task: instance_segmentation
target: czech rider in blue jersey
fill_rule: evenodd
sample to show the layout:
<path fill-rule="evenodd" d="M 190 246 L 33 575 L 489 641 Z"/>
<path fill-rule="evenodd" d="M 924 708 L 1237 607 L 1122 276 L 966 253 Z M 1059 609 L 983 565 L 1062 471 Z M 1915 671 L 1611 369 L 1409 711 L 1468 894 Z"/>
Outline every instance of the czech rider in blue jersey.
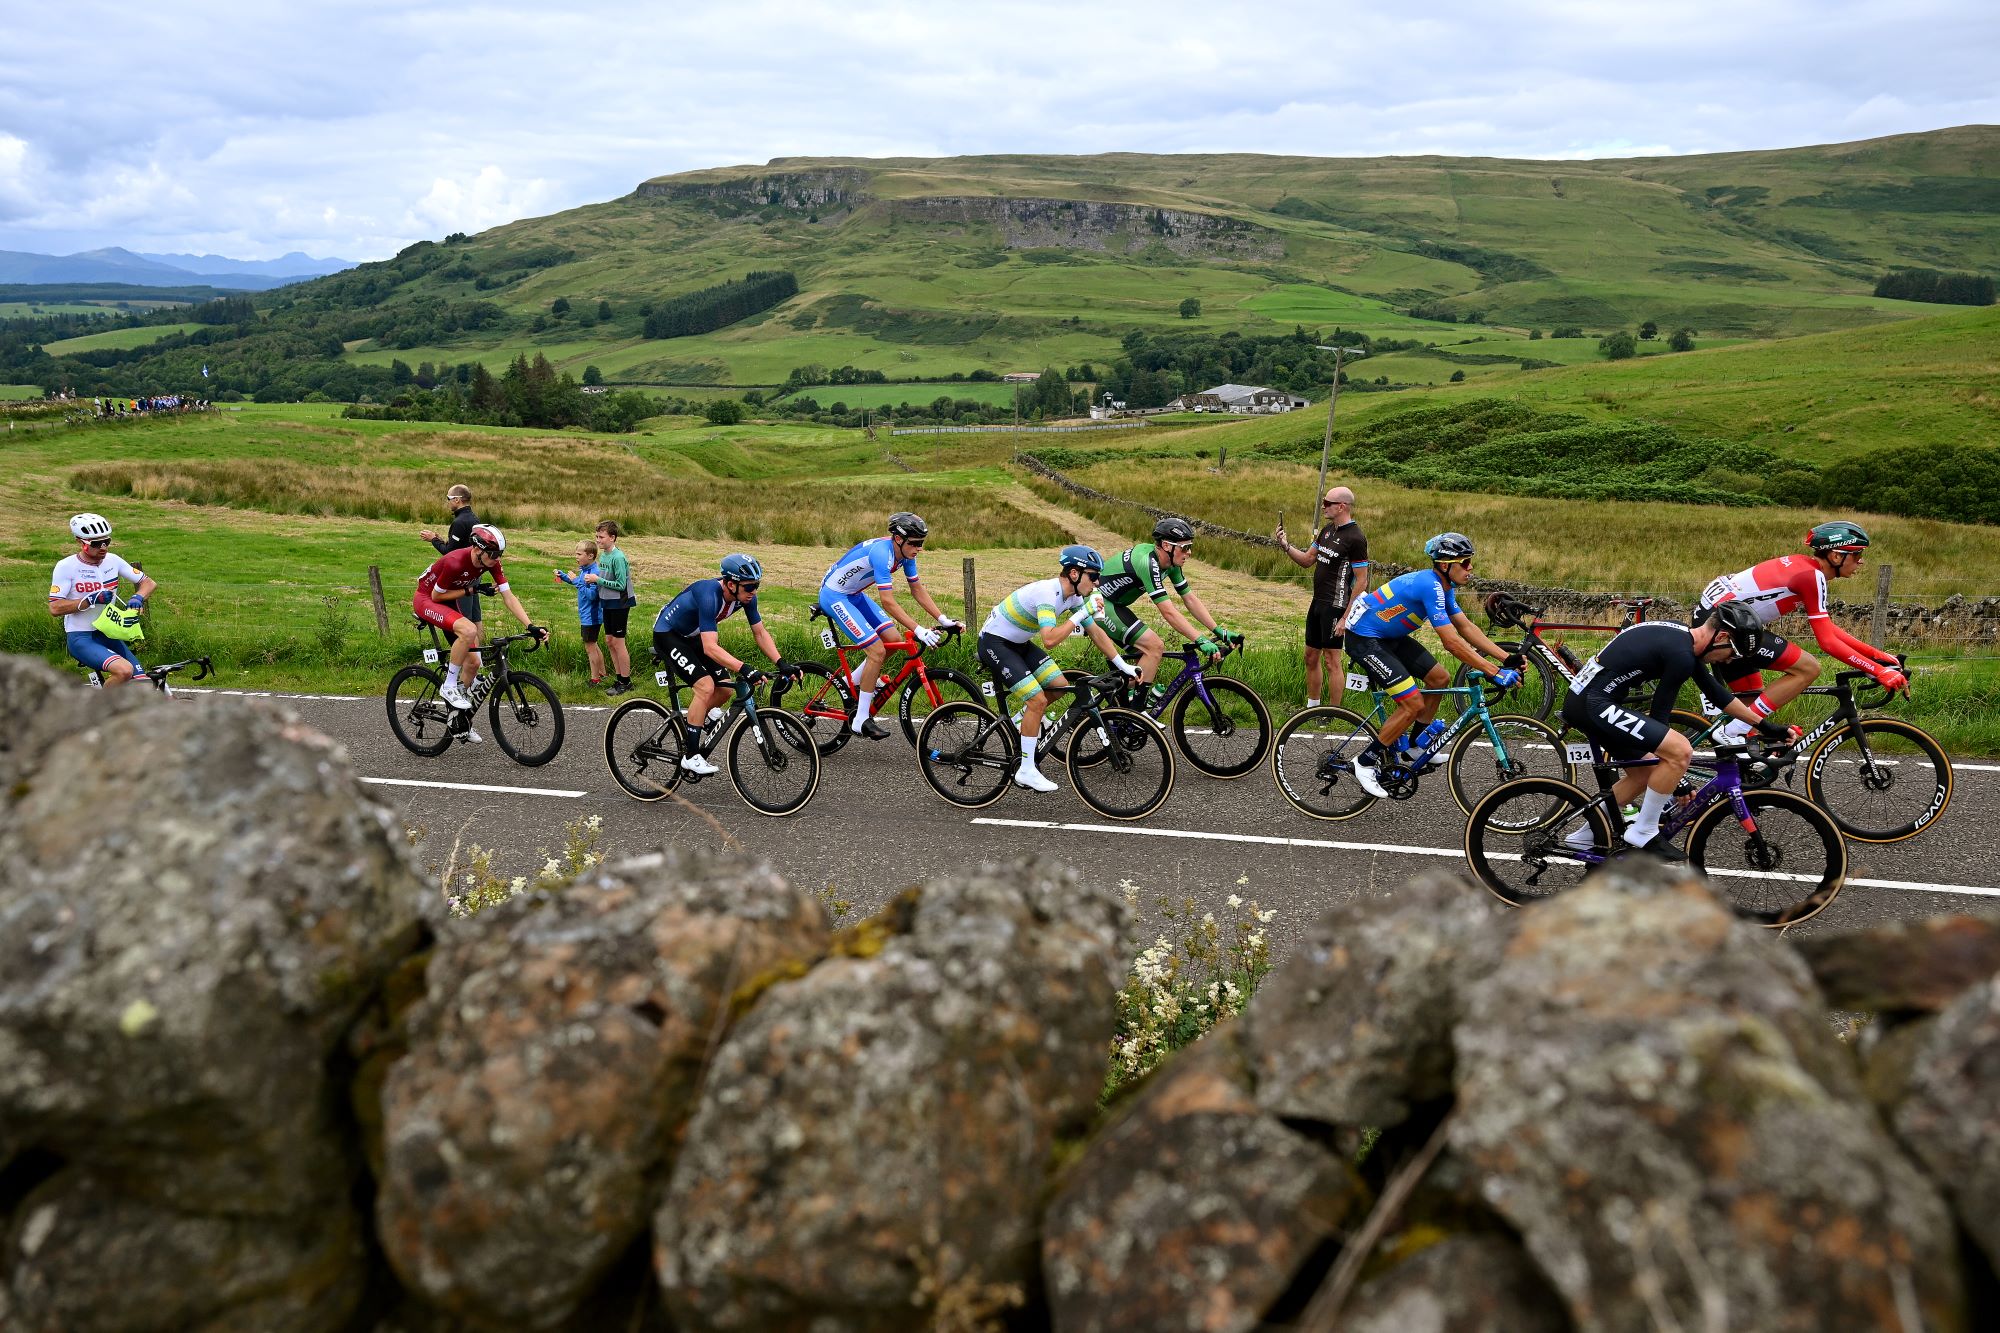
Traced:
<path fill-rule="evenodd" d="M 1344 623 L 1349 659 L 1362 667 L 1374 688 L 1393 696 L 1395 706 L 1378 731 L 1378 741 L 1369 745 L 1358 758 L 1353 772 L 1362 788 L 1378 798 L 1388 795 L 1377 774 L 1385 753 L 1405 754 L 1410 746 L 1405 736 L 1413 722 L 1426 724 L 1416 742 L 1419 748 L 1430 745 L 1442 728 L 1434 721 L 1444 696 L 1420 691 L 1443 689 L 1449 682 L 1449 673 L 1412 635 L 1425 622 L 1435 628 L 1446 651 L 1472 668 L 1490 673 L 1502 688 L 1520 683 L 1518 665 L 1461 612 L 1454 589 L 1470 584 L 1474 548 L 1469 538 L 1451 531 L 1431 538 L 1424 547 L 1432 568 L 1411 571 L 1354 600 Z"/>
<path fill-rule="evenodd" d="M 927 541 L 928 525 L 915 513 L 901 512 L 889 516 L 887 536 L 860 542 L 838 558 L 823 577 L 818 603 L 851 643 L 863 651 L 866 661 L 854 686 L 858 697 L 850 730 L 873 740 L 889 736 L 890 731 L 870 715 L 888 649 L 883 633 L 892 622 L 928 649 L 943 642 L 939 631 L 962 628 L 962 623 L 944 614 L 920 580 L 915 559 Z M 937 630 L 919 625 L 894 596 L 893 579 L 899 566 L 914 600 L 937 621 Z"/>

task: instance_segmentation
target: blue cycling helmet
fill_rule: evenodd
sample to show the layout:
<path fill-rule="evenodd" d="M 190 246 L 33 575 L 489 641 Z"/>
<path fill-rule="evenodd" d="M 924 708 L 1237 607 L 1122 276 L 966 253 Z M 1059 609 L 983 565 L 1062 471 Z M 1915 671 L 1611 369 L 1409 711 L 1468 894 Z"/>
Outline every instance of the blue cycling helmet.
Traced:
<path fill-rule="evenodd" d="M 1096 550 L 1086 545 L 1074 544 L 1062 548 L 1059 559 L 1061 568 L 1066 571 L 1070 569 L 1081 569 L 1094 574 L 1101 574 L 1104 566 L 1102 557 Z"/>
<path fill-rule="evenodd" d="M 720 574 L 724 578 L 739 582 L 761 581 L 763 577 L 762 565 L 756 559 L 745 554 L 736 553 L 723 557 L 720 566 Z"/>
<path fill-rule="evenodd" d="M 1425 543 L 1426 556 L 1434 563 L 1445 563 L 1469 559 L 1474 555 L 1474 546 L 1469 538 L 1457 532 L 1446 532 L 1433 537 Z"/>

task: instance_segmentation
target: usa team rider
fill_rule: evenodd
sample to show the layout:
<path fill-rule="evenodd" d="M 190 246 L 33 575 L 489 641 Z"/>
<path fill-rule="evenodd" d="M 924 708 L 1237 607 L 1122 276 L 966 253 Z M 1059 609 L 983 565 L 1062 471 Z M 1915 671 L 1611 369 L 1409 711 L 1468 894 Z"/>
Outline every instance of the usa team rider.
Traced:
<path fill-rule="evenodd" d="M 701 732 L 712 708 L 727 708 L 735 686 L 720 675 L 723 669 L 744 676 L 746 664 L 719 644 L 719 625 L 740 609 L 756 643 L 781 676 L 793 670 L 760 617 L 757 594 L 764 574 L 760 562 L 746 554 L 734 553 L 721 559 L 718 577 L 694 581 L 663 607 L 654 624 L 654 654 L 693 686 L 685 718 L 680 769 L 703 777 L 721 770 L 701 753 Z"/>
<path fill-rule="evenodd" d="M 891 732 L 872 717 L 873 703 L 889 648 L 882 633 L 892 622 L 927 648 L 935 648 L 943 641 L 941 632 L 964 627 L 941 610 L 920 580 L 916 559 L 926 543 L 929 527 L 919 515 L 905 511 L 890 515 L 887 536 L 860 541 L 834 562 L 822 579 L 817 602 L 850 643 L 864 652 L 865 662 L 855 686 L 858 696 L 849 730 L 874 741 L 887 737 Z M 893 580 L 899 567 L 915 602 L 937 622 L 937 630 L 920 625 L 895 596 Z"/>
<path fill-rule="evenodd" d="M 63 618 L 68 656 L 100 675 L 102 685 L 108 689 L 144 677 L 144 670 L 130 644 L 106 635 L 95 627 L 103 608 L 113 603 L 120 580 L 135 584 L 136 590 L 125 604 L 128 610 L 142 611 L 156 586 L 154 580 L 111 552 L 113 526 L 106 518 L 92 512 L 73 515 L 68 524 L 78 549 L 55 565 L 48 603 L 49 614 Z"/>
<path fill-rule="evenodd" d="M 1188 521 L 1169 515 L 1156 521 L 1151 542 L 1136 544 L 1115 558 L 1096 589 L 1105 606 L 1101 619 L 1103 627 L 1120 649 L 1138 649 L 1137 680 L 1148 687 L 1146 706 L 1156 707 L 1165 691 L 1157 679 L 1165 648 L 1161 637 L 1136 616 L 1136 607 L 1141 598 L 1150 599 L 1170 626 L 1206 656 L 1214 656 L 1243 639 L 1239 633 L 1223 628 L 1189 585 L 1184 572 L 1194 541 L 1194 529 Z M 1187 614 L 1174 606 L 1169 592 L 1177 594 L 1187 607 Z M 1121 671 L 1126 669 L 1125 660 L 1115 652 L 1112 659 Z M 1199 630 L 1190 615 L 1203 626 Z"/>
<path fill-rule="evenodd" d="M 502 564 L 505 536 L 493 525 L 480 524 L 471 529 L 470 545 L 445 555 L 434 562 L 418 580 L 412 607 L 418 618 L 445 631 L 451 638 L 449 665 L 439 697 L 455 709 L 470 710 L 474 701 L 459 682 L 468 661 L 475 679 L 480 667 L 477 651 L 479 625 L 459 610 L 465 599 L 478 597 L 482 578 L 490 574 L 493 588 L 511 614 L 540 642 L 546 642 L 549 631 L 533 623 L 517 597 L 511 592 Z"/>
<path fill-rule="evenodd" d="M 1426 622 L 1436 629 L 1445 651 L 1472 668 L 1489 673 L 1503 689 L 1519 684 L 1520 672 L 1508 663 L 1507 655 L 1459 609 L 1454 589 L 1470 584 L 1474 547 L 1469 538 L 1454 531 L 1433 536 L 1424 546 L 1432 567 L 1403 574 L 1355 600 L 1344 624 L 1349 658 L 1361 666 L 1375 688 L 1392 696 L 1395 706 L 1355 763 L 1354 776 L 1362 789 L 1379 798 L 1389 795 L 1380 780 L 1379 767 L 1387 753 L 1408 754 L 1406 735 L 1412 724 L 1422 722 L 1426 729 L 1415 738 L 1418 749 L 1430 745 L 1443 729 L 1435 720 L 1444 695 L 1423 693 L 1422 689 L 1440 690 L 1449 683 L 1449 673 L 1414 637 L 1415 628 Z"/>

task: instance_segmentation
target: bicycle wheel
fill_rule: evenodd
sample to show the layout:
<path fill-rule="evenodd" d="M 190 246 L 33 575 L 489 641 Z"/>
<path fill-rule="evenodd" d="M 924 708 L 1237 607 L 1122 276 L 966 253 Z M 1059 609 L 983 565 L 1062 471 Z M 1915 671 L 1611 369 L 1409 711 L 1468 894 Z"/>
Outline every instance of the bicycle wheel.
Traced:
<path fill-rule="evenodd" d="M 1174 753 L 1163 732 L 1149 717 L 1127 708 L 1099 708 L 1096 718 L 1078 719 L 1065 764 L 1077 795 L 1093 812 L 1124 821 L 1141 818 L 1158 809 L 1172 792 L 1175 774 Z"/>
<path fill-rule="evenodd" d="M 389 720 L 395 736 L 405 748 L 420 756 L 434 757 L 450 746 L 452 738 L 449 728 L 451 709 L 437 694 L 443 679 L 440 673 L 426 666 L 409 665 L 392 674 L 385 696 Z"/>
<path fill-rule="evenodd" d="M 1688 830 L 1686 847 L 1689 865 L 1710 878 L 1713 888 L 1743 917 L 1768 927 L 1783 927 L 1807 920 L 1828 906 L 1842 887 L 1847 861 L 1845 845 L 1831 815 L 1803 797 L 1783 790 L 1756 790 L 1743 794 L 1756 828 L 1747 830 L 1739 823 L 1732 800 L 1718 801 L 1699 814 Z"/>
<path fill-rule="evenodd" d="M 921 679 L 913 673 L 898 695 L 897 716 L 906 740 L 914 746 L 923 723 L 935 707 Z M 953 700 L 979 704 L 982 697 L 979 683 L 967 674 L 953 669 L 925 667 L 925 672 L 937 696 L 938 705 Z"/>
<path fill-rule="evenodd" d="M 1476 802 L 1497 785 L 1526 776 L 1550 777 L 1573 784 L 1576 776 L 1572 765 L 1566 760 L 1558 733 L 1546 723 L 1523 715 L 1490 715 L 1490 723 L 1501 739 L 1496 747 L 1483 726 L 1471 725 L 1452 743 L 1446 766 L 1451 791 L 1461 810 L 1470 815 Z"/>
<path fill-rule="evenodd" d="M 784 709 L 762 706 L 757 708 L 754 727 L 746 717 L 734 728 L 727 747 L 730 777 L 746 803 L 762 814 L 774 816 L 790 815 L 805 807 L 816 791 L 820 775 L 820 753 L 805 722 Z"/>
<path fill-rule="evenodd" d="M 1953 791 L 1953 771 L 1948 757 L 1930 735 L 1910 723 L 1891 718 L 1864 718 L 1833 731 L 1812 754 L 1806 773 L 1806 796 L 1829 813 L 1843 834 L 1860 842 L 1885 843 L 1905 840 L 1932 826 L 1949 805 Z"/>
<path fill-rule="evenodd" d="M 1603 803 L 1573 784 L 1546 777 L 1525 777 L 1501 784 L 1485 794 L 1470 811 L 1463 840 L 1468 863 L 1478 881 L 1502 900 L 1518 907 L 1572 888 L 1609 855 L 1613 834 Z"/>
<path fill-rule="evenodd" d="M 510 670 L 505 688 L 495 690 L 488 702 L 489 722 L 497 745 L 509 758 L 526 767 L 543 766 L 555 758 L 565 739 L 565 720 L 554 691 L 543 679 L 531 673 Z"/>
<path fill-rule="evenodd" d="M 917 746 L 922 774 L 932 790 L 949 803 L 966 808 L 979 808 L 991 804 L 1007 791 L 1018 763 L 1019 752 L 1013 731 L 983 707 L 952 700 L 930 713 L 919 733 Z"/>
<path fill-rule="evenodd" d="M 1546 721 L 1551 715 L 1560 696 L 1558 684 L 1537 652 L 1527 651 L 1521 668 L 1522 680 L 1517 686 L 1503 690 L 1492 684 L 1490 666 L 1485 674 L 1490 678 L 1484 683 L 1488 709 Z M 1473 668 L 1460 663 L 1453 676 L 1452 685 L 1464 687 Z M 1523 651 L 1521 643 L 1495 640 L 1496 645 L 1509 653 Z M 1463 711 L 1462 696 L 1447 700 L 1453 719 Z"/>
<path fill-rule="evenodd" d="M 854 702 L 853 689 L 839 670 L 815 661 L 796 663 L 802 673 L 801 683 L 784 693 L 791 711 L 808 730 L 820 755 L 831 755 L 847 744 L 853 733 L 849 730 Z"/>
<path fill-rule="evenodd" d="M 1261 765 L 1273 744 L 1270 712 L 1258 694 L 1248 685 L 1228 677 L 1204 677 L 1200 686 L 1184 689 L 1175 703 L 1170 721 L 1176 748 L 1197 770 L 1211 777 L 1228 779 L 1242 776 Z"/>
<path fill-rule="evenodd" d="M 1342 707 L 1324 706 L 1296 713 L 1277 732 L 1271 754 L 1272 773 L 1282 795 L 1300 812 L 1317 819 L 1336 821 L 1354 817 L 1378 799 L 1364 791 L 1353 776 L 1353 760 L 1376 738 L 1372 727 L 1359 715 Z"/>
<path fill-rule="evenodd" d="M 678 766 L 683 747 L 682 716 L 651 698 L 627 699 L 612 711 L 603 734 L 603 754 L 614 779 L 629 796 L 646 801 L 661 800 L 681 782 L 681 771 Z"/>

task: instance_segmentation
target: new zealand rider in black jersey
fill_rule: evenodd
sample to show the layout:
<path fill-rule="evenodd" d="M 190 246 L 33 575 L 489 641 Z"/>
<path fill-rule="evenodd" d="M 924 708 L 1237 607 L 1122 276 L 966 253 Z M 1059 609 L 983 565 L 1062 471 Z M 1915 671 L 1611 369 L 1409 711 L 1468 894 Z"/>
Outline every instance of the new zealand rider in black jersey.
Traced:
<path fill-rule="evenodd" d="M 1729 715 L 1756 726 L 1761 718 L 1718 680 L 1710 667 L 1754 652 L 1762 632 L 1753 610 L 1733 603 L 1717 608 L 1706 622 L 1695 628 L 1668 621 L 1648 621 L 1620 631 L 1579 673 L 1562 708 L 1564 721 L 1604 748 L 1613 760 L 1628 761 L 1657 755 L 1657 764 L 1627 770 L 1612 790 L 1621 807 L 1638 797 L 1641 809 L 1624 833 L 1626 842 L 1674 862 L 1685 858 L 1658 836 L 1661 818 L 1692 759 L 1691 741 L 1667 725 L 1682 683 L 1692 679 L 1705 697 Z M 1650 682 L 1654 687 L 1648 711 L 1639 713 L 1627 705 L 1632 696 Z M 1570 837 L 1587 846 L 1590 834 L 1587 828 Z"/>

